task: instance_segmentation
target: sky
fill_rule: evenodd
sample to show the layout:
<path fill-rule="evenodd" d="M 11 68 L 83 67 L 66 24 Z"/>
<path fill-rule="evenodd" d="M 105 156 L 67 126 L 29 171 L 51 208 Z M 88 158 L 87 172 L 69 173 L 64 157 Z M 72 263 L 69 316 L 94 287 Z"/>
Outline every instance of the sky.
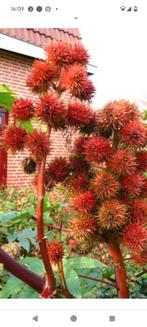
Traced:
<path fill-rule="evenodd" d="M 142 12 L 135 13 L 137 12 L 132 13 L 128 12 L 125 13 L 120 10 L 119 14 L 115 12 L 112 16 L 108 14 L 106 18 L 103 10 L 98 17 L 97 22 L 81 26 L 80 30 L 83 40 L 84 46 L 88 49 L 91 56 L 91 63 L 97 66 L 93 81 L 97 91 L 93 103 L 95 107 L 101 107 L 107 102 L 116 99 L 127 99 L 133 101 L 137 101 L 141 108 L 147 108 L 147 44 L 146 40 L 147 22 L 147 13 L 145 18 Z"/>

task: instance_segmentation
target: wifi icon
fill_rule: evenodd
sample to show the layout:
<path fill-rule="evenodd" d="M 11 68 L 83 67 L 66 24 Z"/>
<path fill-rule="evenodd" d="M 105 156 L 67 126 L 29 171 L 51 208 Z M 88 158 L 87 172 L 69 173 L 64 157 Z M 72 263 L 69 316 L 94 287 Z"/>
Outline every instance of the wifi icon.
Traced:
<path fill-rule="evenodd" d="M 125 11 L 126 7 L 125 6 L 121 6 L 120 9 L 123 11 Z"/>

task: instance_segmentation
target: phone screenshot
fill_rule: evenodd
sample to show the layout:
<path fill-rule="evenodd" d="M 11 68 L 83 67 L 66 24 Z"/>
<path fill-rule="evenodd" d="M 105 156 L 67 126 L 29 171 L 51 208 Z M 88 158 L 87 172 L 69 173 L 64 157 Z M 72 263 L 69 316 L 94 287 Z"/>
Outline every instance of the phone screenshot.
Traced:
<path fill-rule="evenodd" d="M 145 1 L 131 0 L 99 0 L 90 2 L 59 0 L 43 0 L 9 1 L 0 4 L 0 324 L 31 327 L 36 326 L 86 327 L 91 324 L 95 327 L 121 327 L 128 326 L 132 323 L 134 327 L 145 326 L 147 315 L 147 82 L 147 47 L 146 43 L 147 21 L 147 5 Z"/>

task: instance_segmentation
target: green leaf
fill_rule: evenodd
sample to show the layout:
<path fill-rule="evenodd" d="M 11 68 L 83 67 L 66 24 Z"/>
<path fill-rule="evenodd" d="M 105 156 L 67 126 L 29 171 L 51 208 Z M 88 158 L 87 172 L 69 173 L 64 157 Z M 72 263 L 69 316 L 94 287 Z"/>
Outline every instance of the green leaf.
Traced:
<path fill-rule="evenodd" d="M 19 241 L 22 247 L 28 252 L 30 251 L 30 243 L 28 239 L 27 238 L 25 239 L 20 237 L 19 239 L 17 236 L 17 238 Z"/>
<path fill-rule="evenodd" d="M 15 100 L 14 93 L 7 85 L 3 84 L 1 84 L 0 87 L 0 107 L 1 107 L 9 111 L 10 111 L 11 107 Z"/>
<path fill-rule="evenodd" d="M 6 223 L 15 218 L 16 218 L 17 212 L 13 211 L 9 211 L 11 212 L 7 212 L 5 213 L 0 215 L 0 222 L 2 223 Z"/>
<path fill-rule="evenodd" d="M 29 132 L 33 132 L 34 130 L 34 128 L 31 121 L 27 120 L 28 121 L 20 121 L 19 123 L 21 126 L 22 127 L 27 131 Z"/>
<path fill-rule="evenodd" d="M 65 264 L 66 267 L 68 267 L 68 269 L 75 269 L 81 271 L 79 270 L 88 269 L 86 268 L 91 269 L 103 268 L 107 267 L 106 265 L 96 259 L 91 258 L 83 256 L 84 257 L 74 257 L 66 260 L 64 264 Z"/>
<path fill-rule="evenodd" d="M 42 260 L 38 258 L 34 257 L 27 257 L 20 259 L 19 262 L 27 267 L 34 272 L 39 275 L 43 274 L 45 271 L 45 270 Z"/>
<path fill-rule="evenodd" d="M 0 223 L 8 223 L 8 222 L 17 218 L 18 219 L 22 219 L 31 217 L 33 215 L 33 211 L 30 210 L 30 211 L 21 212 L 13 211 L 8 212 L 0 215 Z"/>
<path fill-rule="evenodd" d="M 75 272 L 77 271 L 71 270 L 70 272 L 66 272 L 65 275 L 66 280 L 69 291 L 77 298 L 81 298 L 80 285 L 80 281 L 77 273 Z"/>
<path fill-rule="evenodd" d="M 19 298 L 24 299 L 22 298 L 28 299 L 39 298 L 39 294 L 37 292 L 27 285 L 24 285 L 24 286 L 18 294 L 17 298 Z"/>
<path fill-rule="evenodd" d="M 106 267 L 103 271 L 103 276 L 104 278 L 108 278 L 111 277 L 114 273 L 114 267 Z"/>
<path fill-rule="evenodd" d="M 12 298 L 16 296 L 16 294 L 20 292 L 22 288 L 24 283 L 20 280 L 14 276 L 10 276 L 10 277 L 0 293 L 0 298 L 7 298 L 12 297 Z"/>

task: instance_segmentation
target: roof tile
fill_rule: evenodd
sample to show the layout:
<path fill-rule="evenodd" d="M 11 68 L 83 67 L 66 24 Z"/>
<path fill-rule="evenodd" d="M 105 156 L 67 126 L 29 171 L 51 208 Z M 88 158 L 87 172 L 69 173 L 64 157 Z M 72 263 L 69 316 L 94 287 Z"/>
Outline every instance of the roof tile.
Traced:
<path fill-rule="evenodd" d="M 47 43 L 51 42 L 52 40 L 63 41 L 68 42 L 73 44 L 78 43 L 81 39 L 80 33 L 78 29 L 76 28 L 62 29 L 64 28 L 0 28 L 0 33 L 11 36 L 17 39 L 25 41 L 38 46 L 43 46 Z"/>

